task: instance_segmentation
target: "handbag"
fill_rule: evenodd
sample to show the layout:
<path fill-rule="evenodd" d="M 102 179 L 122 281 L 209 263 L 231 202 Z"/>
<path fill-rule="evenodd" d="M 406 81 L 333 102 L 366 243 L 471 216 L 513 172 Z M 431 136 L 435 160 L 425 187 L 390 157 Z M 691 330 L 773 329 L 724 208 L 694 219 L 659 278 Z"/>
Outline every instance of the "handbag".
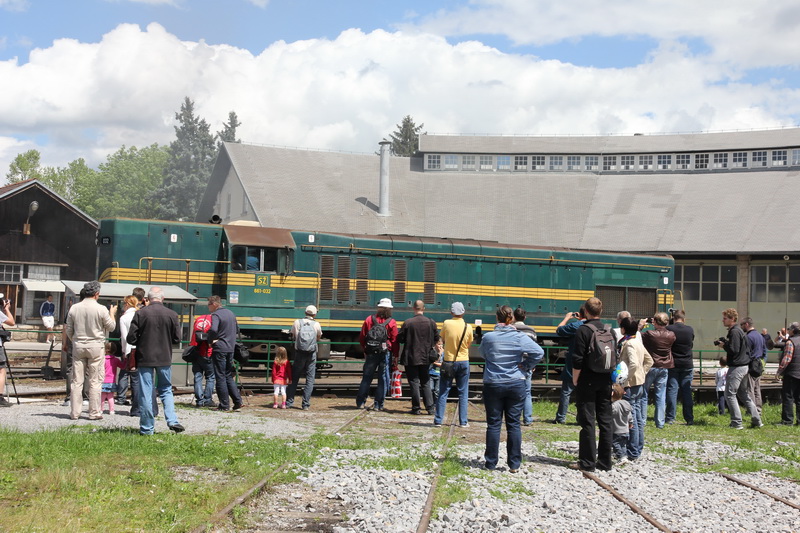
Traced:
<path fill-rule="evenodd" d="M 247 364 L 249 360 L 250 354 L 248 348 L 241 342 L 238 341 L 235 343 L 233 356 L 235 361 L 241 366 Z"/>
<path fill-rule="evenodd" d="M 197 346 L 190 345 L 186 347 L 183 351 L 182 356 L 183 361 L 190 363 L 194 363 L 196 360 L 198 355 L 197 350 Z"/>
<path fill-rule="evenodd" d="M 454 367 L 455 359 L 451 361 L 444 360 L 442 364 L 440 371 L 440 376 L 445 380 L 450 380 L 455 377 Z M 468 325 L 465 321 L 465 327 L 458 345 L 456 351 L 456 358 L 457 358 L 467 330 Z"/>
<path fill-rule="evenodd" d="M 750 360 L 748 367 L 748 372 L 751 377 L 756 378 L 760 377 L 763 373 L 764 366 L 761 357 L 757 357 Z"/>

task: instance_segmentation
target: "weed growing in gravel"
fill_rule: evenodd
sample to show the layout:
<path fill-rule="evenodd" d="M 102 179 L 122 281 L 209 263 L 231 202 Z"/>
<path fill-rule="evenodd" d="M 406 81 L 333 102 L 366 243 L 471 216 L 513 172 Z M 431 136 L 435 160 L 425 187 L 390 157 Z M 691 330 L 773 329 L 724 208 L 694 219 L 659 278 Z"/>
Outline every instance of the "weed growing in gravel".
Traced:
<path fill-rule="evenodd" d="M 442 462 L 441 467 L 441 477 L 434 498 L 434 509 L 440 509 L 445 508 L 456 502 L 464 501 L 470 498 L 472 495 L 468 487 L 463 483 L 459 483 L 459 478 L 468 475 L 468 471 L 462 460 L 454 452 L 449 452 Z"/>

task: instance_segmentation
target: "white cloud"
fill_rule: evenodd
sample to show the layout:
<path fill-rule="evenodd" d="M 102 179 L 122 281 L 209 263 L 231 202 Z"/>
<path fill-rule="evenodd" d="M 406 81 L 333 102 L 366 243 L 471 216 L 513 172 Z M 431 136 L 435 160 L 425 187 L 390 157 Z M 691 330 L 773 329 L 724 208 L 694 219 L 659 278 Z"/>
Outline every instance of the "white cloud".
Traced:
<path fill-rule="evenodd" d="M 269 0 L 245 0 L 248 2 L 256 6 L 256 7 L 265 8 L 269 4 Z"/>
<path fill-rule="evenodd" d="M 0 8 L 10 11 L 25 11 L 29 6 L 29 0 L 0 0 Z"/>
<path fill-rule="evenodd" d="M 726 2 L 698 2 L 694 0 L 615 0 L 611 2 L 599 2 L 595 0 L 576 0 L 556 2 L 548 0 L 472 0 L 467 7 L 439 11 L 421 21 L 417 29 L 448 36 L 487 34 L 505 35 L 517 44 L 543 45 L 590 36 L 648 36 L 658 40 L 701 39 L 708 45 L 714 60 L 744 67 L 800 65 L 800 57 L 796 52 L 796 43 L 800 42 L 800 5 L 794 0 L 730 0 Z"/>
<path fill-rule="evenodd" d="M 474 41 L 451 45 L 442 37 L 423 33 L 347 30 L 334 40 L 315 39 L 291 43 L 275 42 L 257 55 L 231 46 L 181 41 L 156 23 L 143 30 L 135 25 L 120 25 L 95 44 L 60 38 L 48 48 L 34 50 L 24 65 L 14 59 L 0 62 L 4 90 L 0 94 L 0 136 L 7 140 L 0 150 L 0 176 L 17 153 L 32 147 L 30 141 L 19 141 L 19 150 L 12 139 L 49 139 L 49 143 L 40 147 L 44 164 L 61 165 L 82 156 L 93 166 L 124 144 L 141 146 L 173 140 L 174 115 L 186 95 L 195 101 L 197 113 L 219 131 L 231 110 L 236 111 L 242 124 L 238 135 L 247 142 L 372 153 L 407 113 L 431 133 L 573 134 L 724 130 L 792 125 L 800 114 L 800 91 L 775 84 L 753 85 L 727 82 L 730 66 L 690 55 L 684 45 L 666 42 L 654 52 L 646 63 L 626 69 L 596 69 L 502 52 Z"/>

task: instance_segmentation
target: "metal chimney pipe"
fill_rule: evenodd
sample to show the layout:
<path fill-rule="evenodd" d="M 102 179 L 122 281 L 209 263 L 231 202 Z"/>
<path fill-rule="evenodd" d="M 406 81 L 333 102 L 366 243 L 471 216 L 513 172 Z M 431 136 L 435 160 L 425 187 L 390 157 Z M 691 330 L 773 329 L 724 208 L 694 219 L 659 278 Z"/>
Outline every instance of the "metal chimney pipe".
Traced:
<path fill-rule="evenodd" d="M 389 170 L 390 166 L 389 161 L 389 148 L 392 142 L 384 140 L 379 143 L 380 147 L 380 170 L 379 193 L 379 203 L 378 216 L 390 216 L 389 207 Z"/>

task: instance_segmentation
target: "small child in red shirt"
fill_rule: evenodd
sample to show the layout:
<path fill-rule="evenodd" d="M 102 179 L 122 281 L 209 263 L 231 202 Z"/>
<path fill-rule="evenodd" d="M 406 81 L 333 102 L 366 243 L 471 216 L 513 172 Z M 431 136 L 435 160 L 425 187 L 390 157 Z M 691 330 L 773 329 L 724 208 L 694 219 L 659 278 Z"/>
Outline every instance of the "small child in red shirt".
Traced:
<path fill-rule="evenodd" d="M 287 350 L 282 346 L 277 346 L 276 351 L 275 360 L 273 361 L 271 375 L 274 388 L 274 403 L 273 408 L 278 409 L 280 399 L 280 408 L 286 409 L 286 385 L 292 382 L 291 370 L 291 366 L 288 361 Z"/>

